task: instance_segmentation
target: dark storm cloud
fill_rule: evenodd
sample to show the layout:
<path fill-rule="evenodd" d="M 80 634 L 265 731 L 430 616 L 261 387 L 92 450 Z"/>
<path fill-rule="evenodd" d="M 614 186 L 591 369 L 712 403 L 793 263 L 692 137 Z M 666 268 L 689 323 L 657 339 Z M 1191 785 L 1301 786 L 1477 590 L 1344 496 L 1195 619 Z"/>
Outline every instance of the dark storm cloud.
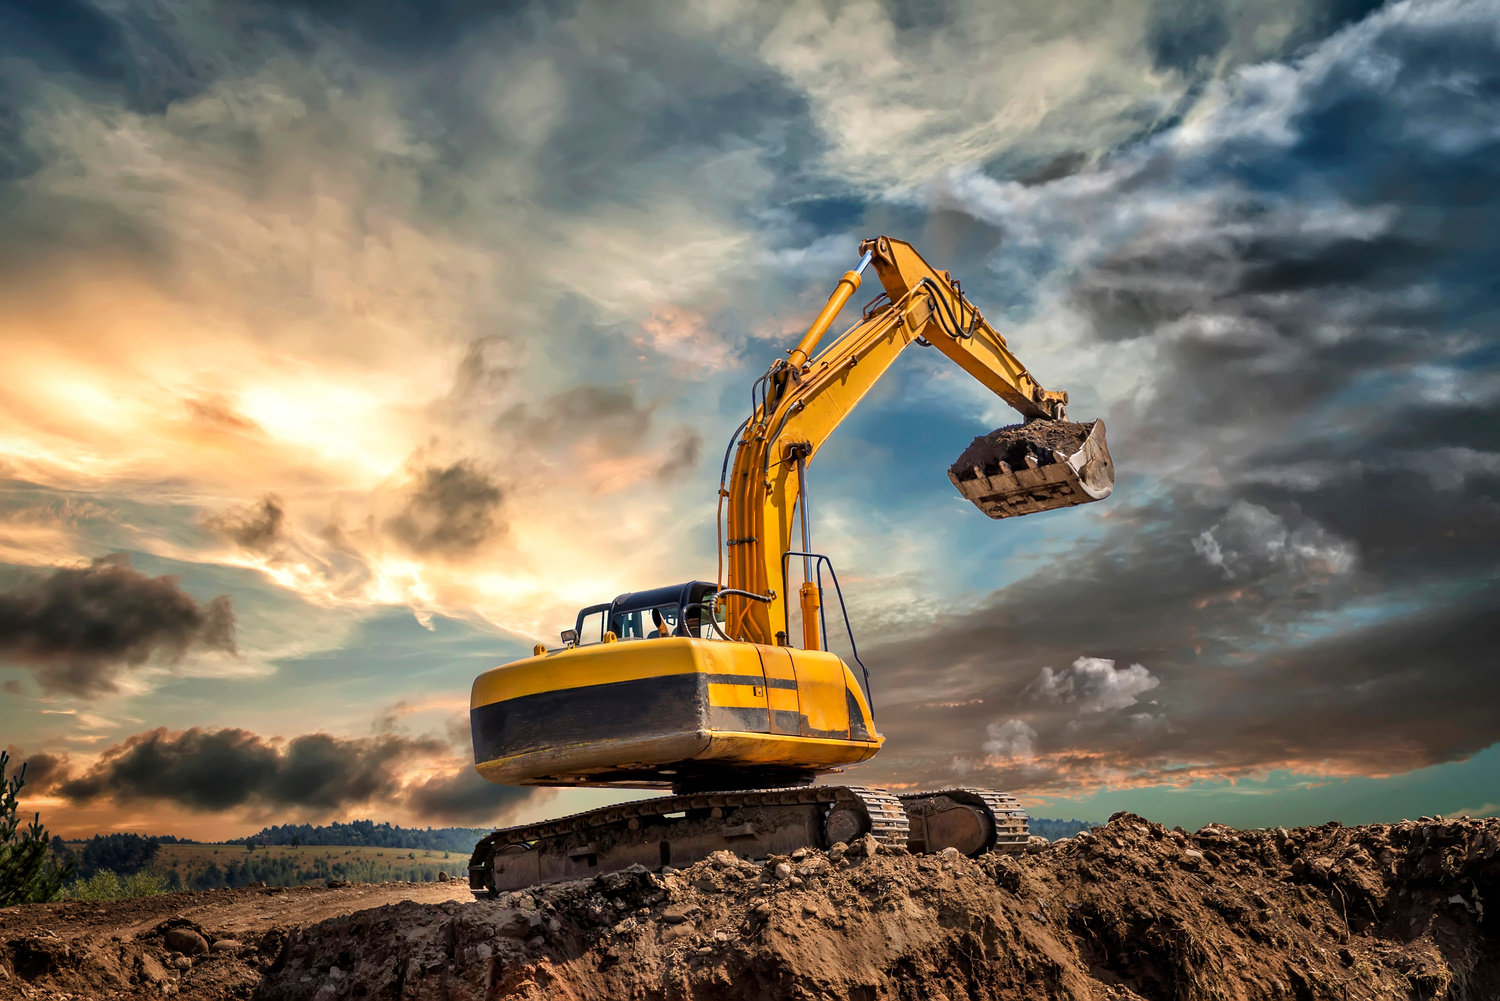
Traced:
<path fill-rule="evenodd" d="M 483 824 L 491 823 L 535 794 L 535 789 L 499 786 L 486 781 L 472 768 L 466 766 L 451 774 L 437 776 L 412 784 L 407 793 L 406 805 L 421 816 L 461 823 Z"/>
<path fill-rule="evenodd" d="M 107 802 L 122 804 L 165 803 L 203 813 L 243 808 L 293 808 L 321 815 L 356 806 L 406 808 L 431 821 L 488 822 L 524 801 L 533 791 L 489 786 L 466 765 L 452 766 L 452 748 L 445 740 L 386 733 L 364 738 L 343 738 L 321 733 L 301 735 L 288 740 L 272 739 L 241 729 L 191 729 L 179 732 L 160 728 L 132 736 L 103 752 L 95 764 L 75 774 L 66 760 L 47 755 L 31 756 L 40 766 L 31 794 L 57 794 L 79 805 Z M 434 760 L 456 771 L 413 780 L 408 770 Z"/>
<path fill-rule="evenodd" d="M 109 799 L 117 801 L 166 801 L 199 811 L 214 811 L 252 804 L 333 809 L 344 805 L 390 798 L 401 788 L 397 768 L 418 756 L 446 753 L 446 743 L 387 734 L 370 738 L 344 739 L 322 734 L 303 735 L 281 744 L 241 729 L 169 731 L 161 728 L 131 737 L 106 751 L 90 770 L 56 784 L 58 793 L 78 803 Z"/>
<path fill-rule="evenodd" d="M 281 538 L 285 511 L 279 498 L 273 494 L 267 494 L 259 503 L 231 510 L 219 515 L 210 516 L 204 519 L 205 527 L 245 549 L 260 551 L 266 550 Z"/>
<path fill-rule="evenodd" d="M 7 774 L 3 777 L 8 779 L 20 774 L 21 767 L 25 765 L 25 797 L 44 795 L 54 790 L 58 783 L 67 779 L 68 766 L 65 758 L 43 752 L 27 754 L 18 746 L 12 744 L 6 748 L 10 758 Z"/>
<path fill-rule="evenodd" d="M 91 697 L 115 691 L 121 672 L 154 659 L 178 662 L 192 649 L 235 652 L 235 622 L 229 596 L 222 595 L 203 605 L 181 589 L 174 576 L 150 577 L 132 568 L 126 554 L 114 554 L 81 566 L 63 567 L 0 595 L 0 658 L 31 669 L 43 691 Z"/>
<path fill-rule="evenodd" d="M 421 471 L 401 513 L 385 522 L 386 530 L 415 554 L 458 557 L 472 551 L 505 529 L 497 516 L 503 500 L 502 491 L 486 476 L 464 460 L 445 467 L 430 467 Z"/>
<path fill-rule="evenodd" d="M 1381 774 L 1466 758 L 1500 739 L 1500 683 L 1491 670 L 1500 544 L 1500 293 L 1492 267 L 1500 242 L 1500 68 L 1500 18 L 1492 4 L 1438 3 L 1392 6 L 1286 67 L 1261 67 L 1239 79 L 1213 114 L 1092 172 L 1019 193 L 980 186 L 969 208 L 1005 233 L 993 262 L 999 276 L 1073 259 L 1058 296 L 1089 331 L 1082 348 L 1139 368 L 1140 389 L 1115 401 L 1108 415 L 1121 480 L 1099 534 L 918 642 L 876 652 L 868 659 L 890 698 L 882 720 L 893 745 L 928 749 L 891 765 L 936 777 L 953 769 L 990 768 L 1014 788 L 1049 789 L 1260 774 L 1271 767 L 1336 774 Z M 1094 713 L 1036 695 L 1081 656 L 1140 666 L 1160 683 L 1119 709 Z M 1039 231 L 1055 241 L 1042 253 L 1014 237 Z"/>

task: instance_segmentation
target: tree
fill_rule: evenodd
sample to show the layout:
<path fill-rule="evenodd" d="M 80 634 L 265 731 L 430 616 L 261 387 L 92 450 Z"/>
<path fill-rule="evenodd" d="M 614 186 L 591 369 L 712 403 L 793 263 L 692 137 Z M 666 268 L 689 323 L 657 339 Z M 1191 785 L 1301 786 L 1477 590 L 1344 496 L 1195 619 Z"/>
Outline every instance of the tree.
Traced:
<path fill-rule="evenodd" d="M 58 899 L 63 885 L 73 874 L 73 865 L 52 854 L 46 830 L 36 813 L 28 826 L 22 830 L 19 815 L 19 792 L 24 787 L 26 766 L 24 762 L 16 774 L 4 782 L 4 788 L 0 795 L 0 907 L 24 903 L 43 902 Z M 10 759 L 8 752 L 0 750 L 0 776 L 4 775 Z"/>
<path fill-rule="evenodd" d="M 88 878 L 97 872 L 108 870 L 120 875 L 129 875 L 151 867 L 161 847 L 156 839 L 129 833 L 117 833 L 105 835 L 96 835 L 82 845 L 78 854 L 78 868 L 80 877 Z"/>

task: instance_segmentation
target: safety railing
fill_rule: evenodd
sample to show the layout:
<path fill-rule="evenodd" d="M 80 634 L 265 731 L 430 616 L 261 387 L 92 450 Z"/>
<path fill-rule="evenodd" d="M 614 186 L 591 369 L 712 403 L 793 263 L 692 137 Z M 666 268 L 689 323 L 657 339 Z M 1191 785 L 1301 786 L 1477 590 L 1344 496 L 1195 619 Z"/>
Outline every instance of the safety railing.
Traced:
<path fill-rule="evenodd" d="M 822 579 L 822 570 L 826 566 L 838 600 L 853 656 L 863 675 L 865 698 L 872 712 L 874 708 L 870 685 L 870 673 L 859 656 L 854 635 L 836 573 L 829 558 L 822 554 L 789 550 L 782 555 L 782 568 L 783 594 L 790 595 L 788 576 L 788 561 L 792 558 L 802 558 L 812 563 L 812 573 L 820 592 L 824 590 Z M 820 634 L 825 648 L 827 644 L 826 604 L 819 603 Z M 790 601 L 783 601 L 784 633 L 790 638 Z"/>

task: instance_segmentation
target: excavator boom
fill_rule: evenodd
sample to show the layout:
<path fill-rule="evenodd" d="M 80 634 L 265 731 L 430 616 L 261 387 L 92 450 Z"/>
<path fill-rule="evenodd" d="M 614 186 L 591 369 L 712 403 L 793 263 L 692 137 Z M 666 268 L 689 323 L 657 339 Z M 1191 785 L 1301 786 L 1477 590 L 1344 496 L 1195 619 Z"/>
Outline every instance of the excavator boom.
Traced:
<path fill-rule="evenodd" d="M 970 449 L 979 459 L 949 476 L 961 492 L 991 517 L 1009 517 L 1100 500 L 1112 490 L 1113 472 L 1101 421 L 1072 426 L 1065 421 L 1068 393 L 1045 390 L 1009 349 L 1005 340 L 964 296 L 959 282 L 930 266 L 908 243 L 883 236 L 862 242 L 860 266 L 844 275 L 823 310 L 784 362 L 778 360 L 758 383 L 757 405 L 736 446 L 733 470 L 723 488 L 728 501 L 727 536 L 728 588 L 770 598 L 762 601 L 743 596 L 727 598 L 729 636 L 758 643 L 783 645 L 789 597 L 785 553 L 812 551 L 807 529 L 806 468 L 821 446 L 910 343 L 932 345 L 1019 412 L 1028 424 L 1005 431 L 1004 445 L 1032 457 L 1014 464 L 988 456 L 980 438 Z M 854 325 L 815 355 L 818 344 L 871 265 L 884 290 Z M 816 596 L 805 584 L 800 595 L 805 645 L 817 628 Z M 1068 439 L 1062 428 L 1070 430 L 1077 446 L 1065 452 L 1050 446 Z"/>

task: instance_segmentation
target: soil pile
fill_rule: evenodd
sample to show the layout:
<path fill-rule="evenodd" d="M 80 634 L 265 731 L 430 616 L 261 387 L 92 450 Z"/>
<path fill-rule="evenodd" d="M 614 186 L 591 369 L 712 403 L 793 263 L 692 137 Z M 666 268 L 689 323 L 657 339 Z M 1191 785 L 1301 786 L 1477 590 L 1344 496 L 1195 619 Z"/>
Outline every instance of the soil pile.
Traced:
<path fill-rule="evenodd" d="M 1500 998 L 1500 820 L 1409 821 L 1394 825 L 1248 831 L 1211 826 L 1193 834 L 1164 828 L 1132 814 L 1119 814 L 1097 831 L 1047 845 L 1037 838 L 1023 857 L 914 856 L 874 846 L 874 840 L 751 863 L 723 853 L 680 872 L 637 869 L 503 895 L 494 901 L 401 902 L 281 930 L 269 942 L 242 941 L 239 962 L 259 999 L 635 999 L 1114 999 L 1309 999 L 1392 998 L 1457 1001 Z M 28 957 L 36 935 L 12 938 L 7 910 L 1 991 L 64 987 L 63 973 Z M 191 996 L 198 965 L 173 983 L 122 984 L 122 995 L 156 998 L 165 986 Z"/>
<path fill-rule="evenodd" d="M 950 468 L 950 475 L 961 481 L 976 479 L 976 466 L 988 477 L 1000 473 L 1000 463 L 1004 462 L 1012 468 L 1025 468 L 1026 456 L 1031 456 L 1040 466 L 1054 462 L 1053 450 L 1071 456 L 1080 450 L 1094 426 L 1094 422 L 1075 423 L 1065 421 L 1037 420 L 1030 423 L 1003 427 L 975 439 Z"/>
<path fill-rule="evenodd" d="M 324 888 L 261 887 L 177 893 L 130 900 L 29 905 L 0 909 L 0 999 L 72 998 L 76 1001 L 173 997 L 205 1001 L 251 997 L 266 970 L 283 951 L 290 931 L 317 921 L 401 900 L 434 902 L 470 898 L 466 884 L 386 883 Z"/>

